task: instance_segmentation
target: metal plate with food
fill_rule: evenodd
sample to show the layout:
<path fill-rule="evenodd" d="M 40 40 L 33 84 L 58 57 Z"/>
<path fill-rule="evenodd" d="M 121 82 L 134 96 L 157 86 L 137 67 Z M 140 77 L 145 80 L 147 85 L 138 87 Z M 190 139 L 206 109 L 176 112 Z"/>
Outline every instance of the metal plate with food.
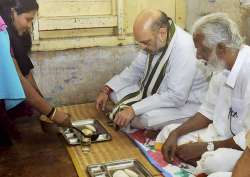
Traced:
<path fill-rule="evenodd" d="M 88 166 L 87 169 L 88 172 L 91 177 L 153 177 L 153 176 L 138 160 L 134 159 L 129 159 L 125 160 L 122 160 L 105 163 L 97 164 Z"/>
<path fill-rule="evenodd" d="M 72 122 L 73 128 L 59 128 L 60 133 L 62 134 L 68 143 L 68 144 L 73 145 L 80 145 L 82 137 L 87 137 L 91 138 L 91 142 L 99 142 L 111 140 L 111 135 L 101 124 L 98 120 L 92 119 L 86 119 L 82 120 L 74 121 Z"/>

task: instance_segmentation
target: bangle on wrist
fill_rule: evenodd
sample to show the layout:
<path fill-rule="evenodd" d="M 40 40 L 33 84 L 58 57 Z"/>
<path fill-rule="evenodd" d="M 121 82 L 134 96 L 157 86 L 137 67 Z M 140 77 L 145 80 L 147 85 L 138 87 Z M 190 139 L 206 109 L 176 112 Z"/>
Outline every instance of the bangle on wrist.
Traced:
<path fill-rule="evenodd" d="M 52 122 L 57 111 L 56 107 L 51 117 L 50 116 L 50 120 L 52 120 Z"/>
<path fill-rule="evenodd" d="M 57 108 L 53 107 L 50 112 L 46 115 L 50 120 L 53 120 L 54 117 L 56 112 L 56 109 Z"/>
<path fill-rule="evenodd" d="M 52 107 L 50 111 L 50 112 L 45 116 L 49 118 L 50 117 L 51 117 L 55 109 L 55 107 Z"/>

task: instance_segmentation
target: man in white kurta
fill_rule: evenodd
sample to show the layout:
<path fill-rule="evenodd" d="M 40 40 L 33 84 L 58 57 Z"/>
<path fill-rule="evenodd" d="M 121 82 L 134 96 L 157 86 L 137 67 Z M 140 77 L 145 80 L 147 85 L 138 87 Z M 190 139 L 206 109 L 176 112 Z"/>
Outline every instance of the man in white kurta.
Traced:
<path fill-rule="evenodd" d="M 246 147 L 246 143 L 245 139 L 248 128 L 247 124 L 250 114 L 250 47 L 242 44 L 241 37 L 238 32 L 236 26 L 225 14 L 218 13 L 205 16 L 196 23 L 193 36 L 197 49 L 197 58 L 201 58 L 210 61 L 212 57 L 221 56 L 218 60 L 225 62 L 226 69 L 221 72 L 214 74 L 210 82 L 208 93 L 204 101 L 197 114 L 182 125 L 174 124 L 164 127 L 158 136 L 156 141 L 164 143 L 162 150 L 165 159 L 170 162 L 175 156 L 189 163 L 194 165 L 197 160 L 197 173 L 202 172 L 209 174 L 212 176 L 218 175 L 221 177 L 229 175 L 231 173 L 223 173 L 211 174 L 215 172 L 230 172 Z M 209 50 L 209 45 L 213 50 Z M 211 54 L 206 53 L 207 51 Z"/>
<path fill-rule="evenodd" d="M 172 121 L 181 120 L 194 115 L 197 111 L 201 103 L 201 100 L 207 90 L 208 84 L 208 78 L 198 67 L 195 55 L 195 48 L 192 40 L 192 36 L 177 26 L 173 24 L 175 27 L 175 31 L 167 48 L 162 58 L 168 62 L 164 71 L 164 77 L 160 83 L 159 87 L 153 94 L 148 93 L 146 97 L 136 102 L 129 106 L 133 114 L 131 126 L 138 128 L 149 128 L 157 129 L 162 127 Z M 111 94 L 108 97 L 115 103 L 117 103 L 127 95 L 140 89 L 142 80 L 144 79 L 147 71 L 148 63 L 148 55 L 154 53 L 154 56 L 149 70 L 151 72 L 162 55 L 162 50 L 158 48 L 157 50 L 153 52 L 149 45 L 150 41 L 146 39 L 140 39 L 147 35 L 140 36 L 152 19 L 155 14 L 161 14 L 162 12 L 155 10 L 147 10 L 141 13 L 134 24 L 134 34 L 136 39 L 145 50 L 141 50 L 136 58 L 129 67 L 125 68 L 121 73 L 115 76 L 105 84 L 105 89 L 102 89 L 101 93 Z M 129 111 L 126 112 L 121 110 L 115 115 L 115 121 L 121 128 L 127 125 L 123 124 L 116 120 L 126 114 L 129 115 Z M 152 89 L 157 78 L 153 77 L 148 90 Z M 100 102 L 97 97 L 97 110 Z M 153 39 L 157 40 L 159 35 L 162 33 L 158 34 Z M 156 73 L 161 71 L 156 70 Z M 140 28 L 139 30 L 135 28 Z"/>

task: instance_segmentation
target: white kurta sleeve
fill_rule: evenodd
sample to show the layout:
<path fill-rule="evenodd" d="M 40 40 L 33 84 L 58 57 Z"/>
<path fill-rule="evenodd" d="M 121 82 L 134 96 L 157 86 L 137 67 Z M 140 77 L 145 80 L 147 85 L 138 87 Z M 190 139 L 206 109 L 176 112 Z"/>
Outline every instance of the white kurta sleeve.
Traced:
<path fill-rule="evenodd" d="M 246 73 L 244 73 L 244 77 L 242 77 L 242 83 L 247 83 L 246 86 L 241 89 L 244 90 L 241 96 L 242 98 L 243 96 L 245 101 L 246 106 L 242 105 L 241 106 L 241 107 L 245 107 L 244 120 L 244 130 L 239 133 L 233 137 L 234 140 L 236 144 L 242 148 L 244 150 L 247 146 L 247 137 L 250 137 L 250 136 L 247 136 L 248 133 L 250 133 L 250 84 L 249 71 L 248 69 Z"/>
<path fill-rule="evenodd" d="M 242 105 L 239 105 L 239 106 L 244 108 L 245 110 L 243 114 L 244 116 L 243 127 L 244 125 L 244 130 L 239 133 L 233 137 L 234 140 L 236 144 L 242 148 L 244 150 L 247 146 L 247 142 L 246 140 L 248 131 L 250 130 L 250 80 L 249 76 L 250 72 L 249 71 L 249 67 L 246 67 L 245 70 L 243 70 L 240 78 L 239 79 L 242 84 L 241 86 L 241 90 L 240 97 L 244 100 Z"/>
<path fill-rule="evenodd" d="M 109 81 L 106 84 L 116 92 L 130 85 L 138 84 L 141 79 L 142 79 L 144 73 L 145 65 L 146 67 L 147 55 L 142 51 L 141 51 L 136 58 L 129 67 L 126 67 L 120 74 L 116 75 Z"/>
<path fill-rule="evenodd" d="M 247 132 L 248 131 L 244 130 L 242 131 L 233 137 L 233 139 L 238 146 L 242 148 L 240 149 L 243 149 L 243 151 L 246 147 L 246 138 Z"/>
<path fill-rule="evenodd" d="M 185 49 L 176 49 L 171 53 L 169 64 L 166 70 L 166 75 L 162 82 L 160 87 L 161 91 L 153 95 L 146 98 L 141 101 L 134 104 L 132 106 L 136 114 L 139 115 L 158 108 L 179 107 L 185 104 L 190 92 L 196 72 L 197 72 L 196 59 L 192 50 L 191 52 L 190 47 Z"/>
<path fill-rule="evenodd" d="M 250 149 L 250 130 L 248 130 L 246 138 L 246 144 L 249 149 Z"/>
<path fill-rule="evenodd" d="M 201 106 L 200 107 L 198 112 L 205 116 L 206 117 L 211 120 L 213 120 L 213 116 L 215 109 L 216 104 L 216 100 L 219 94 L 219 83 L 223 81 L 220 81 L 220 76 L 214 74 L 210 81 L 208 90 L 206 94 L 206 96 Z"/>
<path fill-rule="evenodd" d="M 248 83 L 247 86 L 246 90 L 244 94 L 246 102 L 246 112 L 244 122 L 244 126 L 245 124 L 246 129 L 250 130 L 250 80 L 249 75 L 250 73 L 246 74 L 245 73 L 246 78 L 244 82 L 243 80 L 243 83 Z"/>

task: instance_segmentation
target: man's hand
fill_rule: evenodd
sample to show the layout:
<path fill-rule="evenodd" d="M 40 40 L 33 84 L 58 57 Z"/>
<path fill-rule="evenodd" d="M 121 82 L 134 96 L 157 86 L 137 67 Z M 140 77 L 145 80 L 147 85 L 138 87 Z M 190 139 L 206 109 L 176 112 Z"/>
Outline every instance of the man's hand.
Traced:
<path fill-rule="evenodd" d="M 167 139 L 163 145 L 161 150 L 164 158 L 168 163 L 173 163 L 173 162 L 175 158 L 175 153 L 177 148 L 177 144 L 178 136 L 176 131 L 172 131 L 169 135 Z"/>
<path fill-rule="evenodd" d="M 101 112 L 101 111 L 105 111 L 106 110 L 106 106 L 109 99 L 109 96 L 113 90 L 108 86 L 106 84 L 100 91 L 97 97 L 96 102 L 96 109 Z"/>
<path fill-rule="evenodd" d="M 65 127 L 70 127 L 72 126 L 70 118 L 70 115 L 67 113 L 65 113 L 61 111 L 56 111 L 56 112 L 53 118 L 53 121 L 60 126 Z"/>
<path fill-rule="evenodd" d="M 176 156 L 185 162 L 191 164 L 191 165 L 195 165 L 197 160 L 198 161 L 201 158 L 202 154 L 207 151 L 207 143 L 203 142 L 198 142 L 194 143 L 190 143 L 178 146 L 176 152 Z"/>
<path fill-rule="evenodd" d="M 99 112 L 104 111 L 105 111 L 106 105 L 109 99 L 109 97 L 106 93 L 102 92 L 99 92 L 99 93 L 96 100 L 96 108 Z"/>
<path fill-rule="evenodd" d="M 120 128 L 125 127 L 128 125 L 131 120 L 135 117 L 135 113 L 132 107 L 130 106 L 127 107 L 121 111 L 116 114 L 114 121 L 114 123 L 120 127 Z"/>

